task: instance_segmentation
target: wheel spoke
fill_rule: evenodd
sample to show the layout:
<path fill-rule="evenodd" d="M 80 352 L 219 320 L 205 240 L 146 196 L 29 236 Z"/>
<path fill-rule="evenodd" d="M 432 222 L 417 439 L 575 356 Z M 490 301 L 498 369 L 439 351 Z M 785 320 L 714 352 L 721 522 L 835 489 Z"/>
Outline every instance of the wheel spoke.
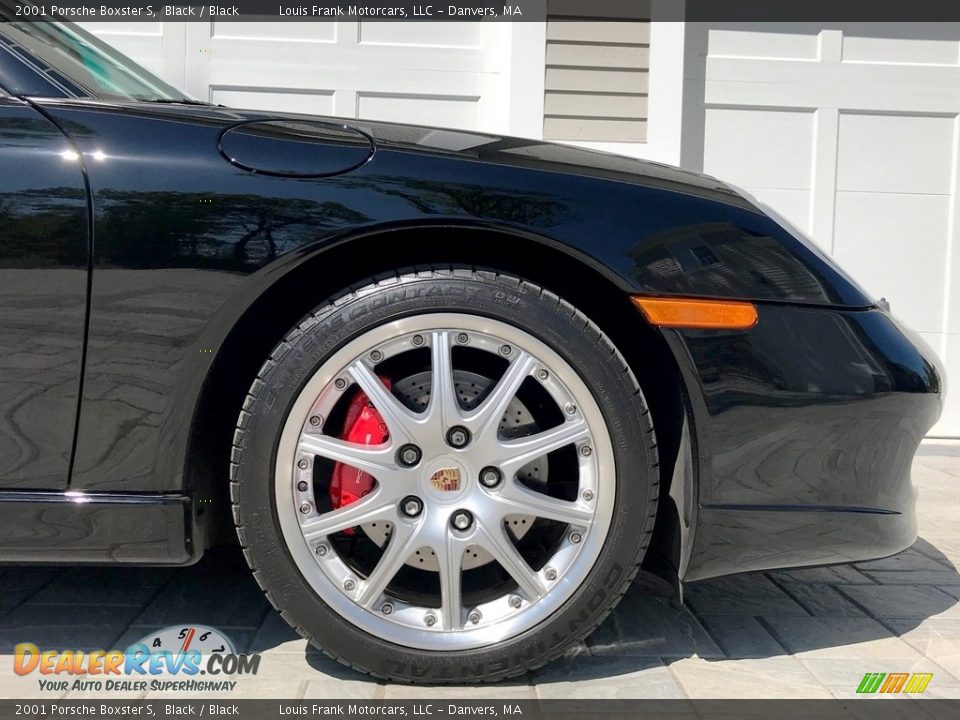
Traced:
<path fill-rule="evenodd" d="M 414 439 L 410 429 L 416 422 L 416 416 L 399 402 L 397 398 L 386 387 L 380 379 L 362 360 L 357 360 L 349 366 L 348 371 L 351 376 L 367 396 L 386 424 L 392 441 L 396 444 L 406 442 L 410 442 Z"/>
<path fill-rule="evenodd" d="M 480 543 L 514 580 L 530 601 L 534 601 L 542 597 L 546 591 L 544 584 L 538 575 L 526 562 L 509 537 L 502 523 L 489 527 L 484 524 L 478 524 L 478 532 L 482 539 Z"/>
<path fill-rule="evenodd" d="M 461 580 L 462 576 L 462 560 L 467 544 L 462 538 L 449 534 L 442 542 L 442 547 L 433 547 L 438 560 L 441 594 L 442 618 L 442 628 L 446 630 L 460 630 L 463 624 Z"/>
<path fill-rule="evenodd" d="M 390 582 L 409 557 L 417 548 L 420 523 L 413 524 L 406 522 L 395 522 L 391 536 L 383 553 L 376 566 L 362 585 L 357 600 L 364 607 L 371 608 L 382 595 Z"/>
<path fill-rule="evenodd" d="M 301 523 L 301 532 L 308 543 L 352 527 L 375 521 L 392 522 L 395 526 L 397 522 L 396 502 L 391 498 L 386 498 L 379 487 L 358 501 Z"/>
<path fill-rule="evenodd" d="M 593 510 L 576 502 L 571 502 L 551 497 L 543 493 L 534 491 L 524 487 L 514 480 L 506 483 L 501 491 L 493 495 L 504 517 L 511 515 L 530 515 L 579 527 L 588 527 L 593 523 Z"/>
<path fill-rule="evenodd" d="M 299 451 L 323 457 L 333 461 L 342 463 L 373 476 L 382 482 L 396 470 L 392 445 L 386 447 L 365 445 L 343 441 L 327 436 L 304 434 L 299 439 Z"/>
<path fill-rule="evenodd" d="M 469 413 L 464 419 L 465 423 L 472 427 L 474 434 L 478 436 L 496 433 L 509 404 L 513 400 L 524 381 L 530 374 L 536 364 L 534 359 L 527 353 L 523 351 L 518 351 L 517 355 L 507 369 L 494 388 L 484 400 L 481 405 Z"/>
<path fill-rule="evenodd" d="M 523 438 L 500 442 L 499 446 L 502 459 L 498 464 L 506 477 L 511 477 L 524 466 L 530 462 L 551 452 L 588 437 L 590 433 L 588 425 L 584 420 L 579 418 L 569 420 L 558 426 Z"/>
<path fill-rule="evenodd" d="M 428 415 L 435 429 L 443 430 L 460 423 L 461 410 L 457 399 L 453 373 L 451 340 L 452 334 L 447 331 L 436 331 L 431 334 L 431 388 Z"/>

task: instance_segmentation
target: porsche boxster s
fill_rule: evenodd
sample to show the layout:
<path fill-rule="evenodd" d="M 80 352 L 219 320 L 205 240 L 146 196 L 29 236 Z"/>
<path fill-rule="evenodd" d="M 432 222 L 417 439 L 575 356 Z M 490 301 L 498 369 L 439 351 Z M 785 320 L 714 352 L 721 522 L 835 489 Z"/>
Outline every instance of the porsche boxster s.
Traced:
<path fill-rule="evenodd" d="M 227 108 L 190 99 L 74 25 L 12 22 L 0 22 L 0 560 L 12 563 L 190 564 L 214 543 L 239 542 L 256 580 L 286 621 L 333 658 L 383 678 L 431 683 L 503 679 L 544 664 L 593 630 L 617 603 L 641 567 L 674 585 L 745 570 L 863 560 L 901 551 L 917 537 L 910 460 L 941 410 L 941 370 L 930 350 L 801 234 L 739 190 L 712 177 L 567 146 L 462 131 Z"/>

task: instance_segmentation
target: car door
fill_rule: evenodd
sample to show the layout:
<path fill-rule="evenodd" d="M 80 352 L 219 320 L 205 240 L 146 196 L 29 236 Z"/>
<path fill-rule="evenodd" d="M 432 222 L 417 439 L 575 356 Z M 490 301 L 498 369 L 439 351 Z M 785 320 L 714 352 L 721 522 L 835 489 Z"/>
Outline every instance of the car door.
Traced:
<path fill-rule="evenodd" d="M 58 128 L 30 104 L 0 92 L 0 489 L 62 489 L 67 486 L 77 418 L 86 320 L 89 246 L 88 202 L 80 156 Z"/>

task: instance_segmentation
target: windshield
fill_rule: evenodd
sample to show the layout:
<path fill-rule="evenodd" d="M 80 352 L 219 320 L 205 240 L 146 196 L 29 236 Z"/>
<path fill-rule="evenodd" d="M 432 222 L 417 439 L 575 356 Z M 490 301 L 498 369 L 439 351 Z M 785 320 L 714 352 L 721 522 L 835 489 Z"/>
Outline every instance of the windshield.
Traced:
<path fill-rule="evenodd" d="M 39 71 L 48 82 L 68 95 L 113 101 L 189 102 L 190 98 L 137 65 L 131 60 L 87 32 L 72 24 L 48 23 L 2 22 L 0 26 L 0 47 L 6 46 L 10 52 Z M 3 77 L 7 92 L 17 95 L 37 94 L 19 76 L 15 79 Z"/>

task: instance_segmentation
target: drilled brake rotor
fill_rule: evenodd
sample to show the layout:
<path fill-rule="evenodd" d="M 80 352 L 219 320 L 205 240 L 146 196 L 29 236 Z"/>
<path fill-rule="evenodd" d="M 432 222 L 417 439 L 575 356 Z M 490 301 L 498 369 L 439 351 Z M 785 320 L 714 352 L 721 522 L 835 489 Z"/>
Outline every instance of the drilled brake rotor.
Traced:
<path fill-rule="evenodd" d="M 431 372 L 422 372 L 393 382 L 393 393 L 410 409 L 419 412 L 427 408 L 430 398 Z M 462 370 L 454 370 L 453 377 L 457 396 L 463 408 L 469 410 L 477 406 L 486 395 L 495 381 L 480 374 Z M 514 397 L 508 406 L 499 426 L 499 435 L 506 439 L 520 437 L 536 432 L 538 427 L 531 413 L 521 401 Z M 539 458 L 521 469 L 517 474 L 519 479 L 536 484 L 545 483 L 547 479 L 547 458 Z M 434 551 L 424 548 L 416 551 L 405 564 L 424 570 L 438 572 L 439 568 Z M 464 555 L 462 569 L 466 570 L 482 566 L 494 560 L 487 551 L 479 547 L 469 547 Z M 390 523 L 369 523 L 361 526 L 366 535 L 380 547 L 384 547 L 390 535 L 391 527 Z M 515 515 L 507 518 L 512 535 L 518 540 L 527 533 L 535 518 L 530 515 Z"/>

